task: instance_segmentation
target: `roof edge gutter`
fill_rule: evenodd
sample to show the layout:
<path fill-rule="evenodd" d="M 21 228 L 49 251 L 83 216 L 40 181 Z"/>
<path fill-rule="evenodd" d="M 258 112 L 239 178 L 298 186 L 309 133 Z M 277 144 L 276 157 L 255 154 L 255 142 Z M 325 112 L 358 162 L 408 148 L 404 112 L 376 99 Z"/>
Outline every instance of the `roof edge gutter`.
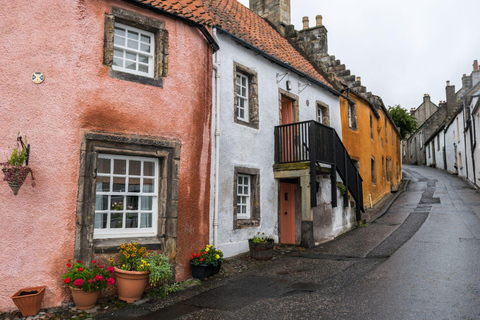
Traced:
<path fill-rule="evenodd" d="M 181 21 L 188 25 L 199 29 L 199 30 L 212 48 L 214 53 L 220 49 L 220 48 L 218 43 L 212 35 L 205 26 L 189 19 L 162 9 L 153 6 L 145 3 L 138 0 L 122 0 L 122 1 L 144 9 L 160 14 L 162 14 Z"/>

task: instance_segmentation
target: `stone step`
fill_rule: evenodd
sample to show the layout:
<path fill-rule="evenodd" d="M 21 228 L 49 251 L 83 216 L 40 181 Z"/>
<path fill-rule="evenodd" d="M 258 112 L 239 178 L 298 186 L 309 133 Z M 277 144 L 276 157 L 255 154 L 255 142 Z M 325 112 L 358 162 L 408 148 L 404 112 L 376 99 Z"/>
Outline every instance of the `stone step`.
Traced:
<path fill-rule="evenodd" d="M 343 64 L 341 65 L 336 65 L 331 68 L 336 72 L 341 71 L 342 71 L 346 70 L 346 66 Z"/>
<path fill-rule="evenodd" d="M 338 71 L 337 74 L 339 77 L 343 77 L 348 76 L 352 73 L 351 72 L 350 70 L 341 70 L 343 71 Z"/>
<path fill-rule="evenodd" d="M 349 76 L 344 76 L 343 79 L 343 81 L 348 82 L 346 83 L 350 82 L 354 82 L 356 78 L 356 76 L 354 75 L 347 75 Z"/>

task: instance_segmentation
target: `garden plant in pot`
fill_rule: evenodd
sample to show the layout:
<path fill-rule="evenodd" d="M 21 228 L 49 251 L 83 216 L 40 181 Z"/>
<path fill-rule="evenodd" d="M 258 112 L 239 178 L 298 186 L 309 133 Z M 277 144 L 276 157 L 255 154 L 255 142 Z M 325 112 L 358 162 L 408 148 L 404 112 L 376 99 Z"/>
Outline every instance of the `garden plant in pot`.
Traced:
<path fill-rule="evenodd" d="M 153 287 L 164 282 L 172 277 L 172 266 L 166 257 L 156 252 L 147 252 L 146 248 L 137 243 L 125 243 L 120 246 L 121 262 L 120 266 L 115 266 L 113 258 L 110 258 L 111 265 L 114 266 L 116 275 L 118 298 L 128 303 L 132 303 L 141 299 L 143 293 L 148 283 Z"/>
<path fill-rule="evenodd" d="M 207 245 L 205 248 L 194 253 L 191 256 L 190 264 L 192 268 L 192 276 L 201 280 L 203 280 L 219 272 L 223 259 L 223 253 L 215 248 L 211 245 Z"/>
<path fill-rule="evenodd" d="M 18 133 L 17 140 L 17 148 L 13 148 L 11 155 L 7 158 L 7 162 L 0 163 L 0 165 L 4 174 L 4 179 L 2 180 L 7 181 L 15 196 L 17 195 L 20 188 L 24 183 L 29 173 L 31 174 L 32 180 L 34 180 L 33 174 L 32 170 L 28 165 L 28 156 L 29 150 L 26 144 L 26 135 L 25 138 L 25 145 L 22 140 L 22 139 Z M 32 183 L 32 187 L 36 186 L 35 185 L 34 181 Z"/>
<path fill-rule="evenodd" d="M 65 273 L 62 277 L 65 285 L 71 289 L 72 297 L 78 309 L 89 309 L 94 307 L 99 296 L 100 291 L 104 289 L 109 285 L 113 285 L 115 281 L 113 277 L 114 269 L 113 267 L 108 267 L 105 271 L 105 267 L 101 265 L 95 260 L 92 261 L 92 268 L 89 268 L 84 265 L 83 261 L 77 260 L 75 264 L 68 263 L 67 267 L 71 269 Z"/>
<path fill-rule="evenodd" d="M 267 260 L 272 258 L 273 256 L 274 239 L 271 237 L 262 233 L 258 233 L 254 237 L 249 239 L 249 243 L 250 255 L 253 259 L 262 260 Z"/>

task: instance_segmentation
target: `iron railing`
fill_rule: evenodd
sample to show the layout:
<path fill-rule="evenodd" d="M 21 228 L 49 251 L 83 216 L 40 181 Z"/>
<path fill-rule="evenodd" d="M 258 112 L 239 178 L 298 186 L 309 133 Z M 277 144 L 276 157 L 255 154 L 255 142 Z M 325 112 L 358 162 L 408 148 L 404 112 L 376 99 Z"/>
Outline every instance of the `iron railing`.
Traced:
<path fill-rule="evenodd" d="M 299 162 L 310 162 L 311 190 L 311 203 L 312 207 L 317 207 L 317 189 L 316 180 L 316 167 L 318 163 L 323 163 L 331 166 L 331 181 L 332 191 L 337 188 L 337 172 L 343 181 L 345 186 L 352 196 L 356 203 L 357 220 L 360 220 L 360 210 L 364 211 L 363 204 L 362 179 L 355 165 L 344 146 L 336 131 L 332 128 L 314 121 L 305 121 L 275 127 L 275 163 L 279 164 Z M 337 207 L 337 200 L 336 193 L 332 192 L 332 206 Z"/>

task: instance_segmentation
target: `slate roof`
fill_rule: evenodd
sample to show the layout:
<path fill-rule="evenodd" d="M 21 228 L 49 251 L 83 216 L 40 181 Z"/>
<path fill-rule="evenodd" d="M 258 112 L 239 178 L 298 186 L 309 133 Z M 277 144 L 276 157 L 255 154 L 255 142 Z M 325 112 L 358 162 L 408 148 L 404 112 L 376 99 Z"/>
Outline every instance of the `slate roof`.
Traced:
<path fill-rule="evenodd" d="M 216 26 L 245 41 L 264 52 L 333 89 L 333 87 L 312 65 L 309 61 L 305 58 L 265 20 L 236 0 L 137 0 L 140 2 L 194 21 L 201 24 L 212 26 Z"/>

